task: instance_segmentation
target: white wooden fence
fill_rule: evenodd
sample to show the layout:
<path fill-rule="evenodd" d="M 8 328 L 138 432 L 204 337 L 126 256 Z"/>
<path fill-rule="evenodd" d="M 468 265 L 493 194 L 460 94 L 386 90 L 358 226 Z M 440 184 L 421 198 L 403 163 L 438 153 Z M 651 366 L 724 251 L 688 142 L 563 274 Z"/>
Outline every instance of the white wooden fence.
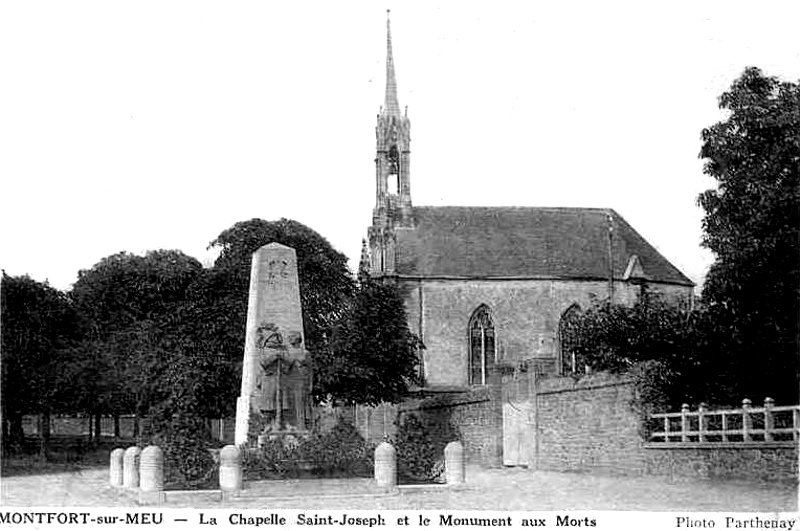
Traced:
<path fill-rule="evenodd" d="M 679 413 L 663 413 L 650 415 L 648 426 L 650 430 L 649 443 L 767 443 L 796 441 L 800 440 L 800 406 L 775 406 L 772 398 L 766 398 L 763 407 L 753 407 L 749 399 L 743 400 L 741 409 L 710 410 L 702 403 L 697 410 L 691 410 L 688 404 L 684 404 Z"/>

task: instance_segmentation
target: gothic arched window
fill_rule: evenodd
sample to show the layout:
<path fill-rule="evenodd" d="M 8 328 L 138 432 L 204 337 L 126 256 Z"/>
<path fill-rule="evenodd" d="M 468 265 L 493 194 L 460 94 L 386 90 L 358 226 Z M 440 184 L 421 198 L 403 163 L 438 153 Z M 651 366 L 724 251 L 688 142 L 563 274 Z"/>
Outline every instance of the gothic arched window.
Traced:
<path fill-rule="evenodd" d="M 469 322 L 469 384 L 474 385 L 486 385 L 488 373 L 495 362 L 495 331 L 489 308 L 482 304 L 473 314 Z"/>
<path fill-rule="evenodd" d="M 564 311 L 559 322 L 558 329 L 559 352 L 560 358 L 560 370 L 561 374 L 572 374 L 582 372 L 582 367 L 580 367 L 573 346 L 575 344 L 576 322 L 581 313 L 581 307 L 577 304 L 573 304 Z"/>

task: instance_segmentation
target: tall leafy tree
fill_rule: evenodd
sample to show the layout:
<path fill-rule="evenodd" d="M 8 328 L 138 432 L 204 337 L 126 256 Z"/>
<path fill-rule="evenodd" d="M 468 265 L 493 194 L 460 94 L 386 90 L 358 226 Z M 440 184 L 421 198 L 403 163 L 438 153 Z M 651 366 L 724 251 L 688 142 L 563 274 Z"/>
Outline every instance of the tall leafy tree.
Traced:
<path fill-rule="evenodd" d="M 168 362 L 168 355 L 162 343 L 166 334 L 171 331 L 175 316 L 184 303 L 189 286 L 201 273 L 203 266 L 195 259 L 175 250 L 156 250 L 141 256 L 123 252 L 104 258 L 90 269 L 79 271 L 79 277 L 70 294 L 84 322 L 84 335 L 83 362 L 74 377 L 84 382 L 83 408 L 93 413 L 117 413 L 135 410 L 142 413 L 163 394 L 166 388 L 160 385 L 158 377 Z"/>
<path fill-rule="evenodd" d="M 123 329 L 135 322 L 160 316 L 171 312 L 183 302 L 188 285 L 195 279 L 202 267 L 197 260 L 177 250 L 155 250 L 141 256 L 123 252 L 106 257 L 89 269 L 80 271 L 72 290 L 71 295 L 82 314 L 91 319 L 93 326 L 97 327 L 99 332 L 110 332 Z"/>
<path fill-rule="evenodd" d="M 236 399 L 239 394 L 247 303 L 246 292 L 244 297 L 233 288 L 228 271 L 206 268 L 189 286 L 185 302 L 175 315 L 170 328 L 174 332 L 168 343 L 173 352 L 180 352 L 191 361 L 202 376 L 202 386 L 198 387 L 196 395 L 201 402 L 206 416 L 212 418 L 234 416 Z"/>
<path fill-rule="evenodd" d="M 66 406 L 60 399 L 68 395 L 67 384 L 74 393 L 76 386 L 60 377 L 65 366 L 71 363 L 70 355 L 76 342 L 77 318 L 70 302 L 65 294 L 45 283 L 38 282 L 27 276 L 12 277 L 3 272 L 0 290 L 2 321 L 1 335 L 2 339 L 2 406 L 4 423 L 3 430 L 6 441 L 12 445 L 20 441 L 22 435 L 22 416 L 26 414 L 46 414 L 58 411 Z"/>
<path fill-rule="evenodd" d="M 87 402 L 94 404 L 93 413 L 132 411 L 151 418 L 151 430 L 141 436 L 158 444 L 165 450 L 169 481 L 179 485 L 190 485 L 207 481 L 213 462 L 206 448 L 210 443 L 205 419 L 232 414 L 237 390 L 235 360 L 226 355 L 231 336 L 228 329 L 238 322 L 233 316 L 240 308 L 227 305 L 230 288 L 224 275 L 215 270 L 204 270 L 196 260 L 178 251 L 151 251 L 143 256 L 121 253 L 105 258 L 91 269 L 81 272 L 72 294 L 88 323 L 84 365 L 78 377 L 94 377 L 87 387 Z"/>
<path fill-rule="evenodd" d="M 325 345 L 332 333 L 334 325 L 354 293 L 355 283 L 347 264 L 346 256 L 335 250 L 325 238 L 310 228 L 296 221 L 285 219 L 274 221 L 253 219 L 239 222 L 224 231 L 209 245 L 219 249 L 220 253 L 214 265 L 214 273 L 204 288 L 210 296 L 213 290 L 215 300 L 230 311 L 224 314 L 218 313 L 210 326 L 218 331 L 217 336 L 225 338 L 229 351 L 240 361 L 243 350 L 251 261 L 252 253 L 264 245 L 275 242 L 294 248 L 297 254 L 298 272 L 306 345 L 312 356 L 312 361 L 325 350 Z"/>
<path fill-rule="evenodd" d="M 402 293 L 395 284 L 373 279 L 362 275 L 358 290 L 334 328 L 328 347 L 315 358 L 315 396 L 319 400 L 328 398 L 339 404 L 364 404 L 375 405 L 381 402 L 398 402 L 408 391 L 408 386 L 418 382 L 418 355 L 423 346 L 419 338 L 409 330 Z"/>
<path fill-rule="evenodd" d="M 705 161 L 704 172 L 718 181 L 717 187 L 701 194 L 697 201 L 705 211 L 703 245 L 714 252 L 716 259 L 708 274 L 703 292 L 704 301 L 710 306 L 708 314 L 713 319 L 716 338 L 707 345 L 720 351 L 713 357 L 719 361 L 719 377 L 731 381 L 730 392 L 758 400 L 766 396 L 797 403 L 800 370 L 798 318 L 800 314 L 800 197 L 800 85 L 764 75 L 758 68 L 748 68 L 719 99 L 720 108 L 727 112 L 727 118 L 702 132 L 703 144 L 700 155 Z"/>

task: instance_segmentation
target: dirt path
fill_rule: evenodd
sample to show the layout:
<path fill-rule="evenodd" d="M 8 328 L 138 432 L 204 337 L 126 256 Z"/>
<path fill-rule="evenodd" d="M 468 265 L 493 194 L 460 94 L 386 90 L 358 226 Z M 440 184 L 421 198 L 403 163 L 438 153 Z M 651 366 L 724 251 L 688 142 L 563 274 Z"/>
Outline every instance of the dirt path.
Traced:
<path fill-rule="evenodd" d="M 469 469 L 467 477 L 469 482 L 463 490 L 438 489 L 423 491 L 403 490 L 399 494 L 384 496 L 342 496 L 320 495 L 324 489 L 315 488 L 313 482 L 308 482 L 306 495 L 297 495 L 304 490 L 293 484 L 291 497 L 265 499 L 241 498 L 228 503 L 213 502 L 214 496 L 183 496 L 168 502 L 168 506 L 261 508 L 268 506 L 277 508 L 338 509 L 387 509 L 582 510 L 719 511 L 737 511 L 782 512 L 797 511 L 797 486 L 771 485 L 736 482 L 671 480 L 651 477 L 632 478 L 531 471 L 523 469 Z M 137 496 L 132 492 L 110 487 L 107 483 L 107 471 L 94 469 L 68 473 L 0 478 L 0 503 L 5 507 L 46 506 L 137 506 Z M 281 486 L 276 484 L 275 494 L 279 495 Z"/>

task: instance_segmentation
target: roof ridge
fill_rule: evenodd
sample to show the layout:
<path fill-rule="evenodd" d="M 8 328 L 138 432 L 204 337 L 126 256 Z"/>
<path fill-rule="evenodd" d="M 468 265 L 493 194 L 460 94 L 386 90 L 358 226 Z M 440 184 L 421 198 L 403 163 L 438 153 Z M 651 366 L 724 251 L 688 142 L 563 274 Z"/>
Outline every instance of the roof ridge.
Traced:
<path fill-rule="evenodd" d="M 416 205 L 412 208 L 419 209 L 476 209 L 489 210 L 494 209 L 517 210 L 540 210 L 569 211 L 582 210 L 586 211 L 611 212 L 617 213 L 613 208 L 605 207 L 581 207 L 563 206 L 559 207 L 545 206 L 516 206 L 510 205 L 488 206 L 452 205 Z"/>

